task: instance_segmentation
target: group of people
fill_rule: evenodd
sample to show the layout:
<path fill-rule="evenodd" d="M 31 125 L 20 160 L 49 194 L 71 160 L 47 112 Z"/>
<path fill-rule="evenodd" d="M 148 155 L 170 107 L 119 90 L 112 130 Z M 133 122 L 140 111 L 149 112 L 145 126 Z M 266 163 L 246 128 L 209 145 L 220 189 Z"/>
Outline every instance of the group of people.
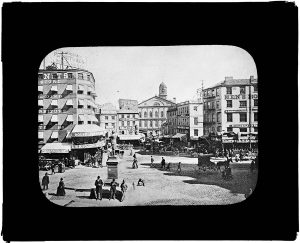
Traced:
<path fill-rule="evenodd" d="M 66 192 L 65 194 L 65 187 L 64 183 L 63 178 L 61 178 L 59 184 L 57 188 L 57 191 L 56 195 L 59 196 L 65 196 Z M 48 173 L 46 172 L 42 179 L 42 182 L 43 190 L 48 190 L 48 188 L 50 181 Z"/>

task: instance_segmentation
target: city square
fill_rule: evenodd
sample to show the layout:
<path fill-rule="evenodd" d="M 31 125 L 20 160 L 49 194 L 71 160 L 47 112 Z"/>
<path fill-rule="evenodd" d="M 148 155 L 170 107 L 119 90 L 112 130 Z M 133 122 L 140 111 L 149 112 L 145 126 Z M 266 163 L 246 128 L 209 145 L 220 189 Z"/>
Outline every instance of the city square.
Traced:
<path fill-rule="evenodd" d="M 251 195 L 255 188 L 258 171 L 258 85 L 255 64 L 246 52 L 235 47 L 217 46 L 202 46 L 175 47 L 85 48 L 61 49 L 50 54 L 42 61 L 38 76 L 38 116 L 39 128 L 38 135 L 39 173 L 42 192 L 53 204 L 70 207 L 145 206 L 166 205 L 222 205 L 239 203 Z M 222 76 L 229 73 L 241 77 Z M 232 59 L 230 63 L 226 59 L 229 54 Z M 218 64 L 218 73 L 212 66 Z M 204 64 L 202 56 L 208 57 Z"/>

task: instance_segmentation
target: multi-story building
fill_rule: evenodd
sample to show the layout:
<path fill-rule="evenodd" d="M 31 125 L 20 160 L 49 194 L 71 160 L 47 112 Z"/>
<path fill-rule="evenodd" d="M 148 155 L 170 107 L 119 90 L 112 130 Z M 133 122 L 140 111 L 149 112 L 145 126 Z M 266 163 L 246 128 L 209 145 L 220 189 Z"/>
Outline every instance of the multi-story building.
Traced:
<path fill-rule="evenodd" d="M 139 122 L 139 115 L 137 110 L 131 110 L 121 109 L 117 111 L 118 119 L 118 134 L 121 135 L 138 135 L 139 131 L 138 120 Z"/>
<path fill-rule="evenodd" d="M 229 132 L 233 132 L 239 135 L 239 142 L 249 143 L 253 134 L 257 134 L 258 124 L 258 97 L 257 80 L 252 76 L 248 79 L 233 79 L 233 77 L 226 77 L 225 80 L 203 91 L 204 107 L 204 135 L 215 134 L 219 134 Z M 255 138 L 251 142 L 256 143 Z"/>
<path fill-rule="evenodd" d="M 148 135 L 160 135 L 161 131 L 161 125 L 167 121 L 167 112 L 168 108 L 176 104 L 176 100 L 171 101 L 167 99 L 167 86 L 162 82 L 159 87 L 159 96 L 154 96 L 148 99 L 143 101 L 138 104 L 139 117 L 140 117 L 139 123 L 140 131 Z"/>
<path fill-rule="evenodd" d="M 109 103 L 106 103 L 100 106 L 99 105 L 98 113 L 97 111 L 96 118 L 98 115 L 100 123 L 100 126 L 104 131 L 105 129 L 106 137 L 110 137 L 114 131 L 114 133 L 117 133 L 118 131 L 118 121 L 117 110 L 115 106 L 113 104 Z"/>
<path fill-rule="evenodd" d="M 168 112 L 168 119 L 167 123 L 169 135 L 174 135 L 178 134 L 177 136 L 183 135 L 187 135 L 187 141 L 191 142 L 198 141 L 199 137 L 203 136 L 203 103 L 199 101 L 195 100 L 190 100 L 184 102 L 178 103 L 173 107 L 169 108 Z"/>
<path fill-rule="evenodd" d="M 96 110 L 95 99 L 96 95 L 95 90 L 95 81 L 92 73 L 86 70 L 80 69 L 54 69 L 46 70 L 39 70 L 38 77 L 38 104 L 39 108 L 38 113 L 39 130 L 38 134 L 39 144 L 39 149 L 45 145 L 55 142 L 62 143 L 67 143 L 71 144 L 71 133 L 76 125 L 93 125 L 93 135 L 99 135 L 100 130 L 97 130 L 95 126 L 98 122 L 95 116 L 95 108 Z M 78 144 L 72 144 L 72 147 L 70 144 L 70 149 L 82 149 Z M 78 133 L 74 133 L 74 137 L 76 137 L 81 131 L 80 127 L 75 129 Z M 85 137 L 89 131 L 85 132 L 80 135 Z M 89 147 L 93 148 L 93 144 Z"/>

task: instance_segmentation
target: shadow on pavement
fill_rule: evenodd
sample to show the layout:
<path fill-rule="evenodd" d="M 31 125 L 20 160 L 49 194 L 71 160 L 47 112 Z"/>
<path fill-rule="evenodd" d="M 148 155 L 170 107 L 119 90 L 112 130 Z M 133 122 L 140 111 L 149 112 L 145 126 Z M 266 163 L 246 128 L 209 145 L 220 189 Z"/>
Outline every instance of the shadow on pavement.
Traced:
<path fill-rule="evenodd" d="M 110 190 L 106 189 L 103 189 L 102 194 L 102 199 L 105 199 L 109 200 L 110 196 Z M 117 190 L 115 199 L 119 201 L 121 201 L 122 196 L 122 192 Z M 87 195 L 83 196 L 75 196 L 78 198 L 82 199 L 86 199 L 95 200 L 95 198 L 90 198 L 90 195 L 87 196 Z"/>
<path fill-rule="evenodd" d="M 169 176 L 176 176 L 181 177 L 181 176 L 194 178 L 190 180 L 183 180 L 184 183 L 193 184 L 213 185 L 221 187 L 230 190 L 231 193 L 237 194 L 243 194 L 247 193 L 250 187 L 251 187 L 254 192 L 257 180 L 257 171 L 250 173 L 249 169 L 249 165 L 246 166 L 242 164 L 231 164 L 233 179 L 231 180 L 224 180 L 220 171 L 212 171 L 208 170 L 204 172 L 205 171 L 199 171 L 197 165 L 185 164 L 180 165 L 182 169 L 181 173 L 177 172 L 177 163 L 171 163 L 170 170 L 162 169 L 160 164 L 154 164 L 154 167 L 150 168 L 156 169 L 161 171 L 165 171 L 164 175 Z M 150 166 L 150 163 L 143 163 L 142 165 Z"/>

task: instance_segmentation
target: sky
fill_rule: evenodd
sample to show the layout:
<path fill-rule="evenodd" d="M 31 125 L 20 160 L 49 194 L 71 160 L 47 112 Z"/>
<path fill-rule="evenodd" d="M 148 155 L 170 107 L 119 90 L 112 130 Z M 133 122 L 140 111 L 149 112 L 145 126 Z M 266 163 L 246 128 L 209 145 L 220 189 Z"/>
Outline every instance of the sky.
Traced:
<path fill-rule="evenodd" d="M 223 80 L 228 76 L 238 79 L 246 79 L 253 75 L 257 79 L 257 72 L 255 62 L 248 52 L 238 47 L 217 45 L 199 46 L 194 46 L 167 46 L 145 47 L 95 47 L 63 48 L 55 51 L 66 51 L 79 55 L 85 61 L 84 68 L 93 73 L 95 79 L 96 85 L 97 103 L 101 104 L 109 102 L 116 105 L 119 98 L 138 100 L 139 103 L 158 94 L 159 85 L 162 81 L 167 85 L 168 99 L 176 98 L 177 103 L 196 98 L 196 92 L 202 85 L 207 88 Z M 45 59 L 46 65 L 49 65 L 53 59 L 53 53 L 50 53 Z"/>

